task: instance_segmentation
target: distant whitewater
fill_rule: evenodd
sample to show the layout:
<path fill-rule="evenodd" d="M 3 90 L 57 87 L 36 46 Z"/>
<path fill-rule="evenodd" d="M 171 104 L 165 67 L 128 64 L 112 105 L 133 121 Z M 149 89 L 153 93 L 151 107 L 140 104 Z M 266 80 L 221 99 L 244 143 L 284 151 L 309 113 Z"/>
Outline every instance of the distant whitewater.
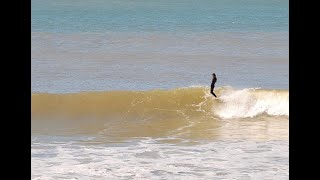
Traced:
<path fill-rule="evenodd" d="M 262 115 L 277 116 L 289 116 L 289 94 L 288 90 L 278 90 L 253 88 L 241 89 L 235 89 L 231 87 L 222 87 L 215 90 L 219 98 L 215 98 L 209 93 L 209 89 L 205 87 L 188 87 L 168 90 L 130 91 L 85 92 L 65 94 L 58 94 L 38 93 L 32 94 L 32 115 L 34 118 L 39 117 L 53 117 L 74 118 L 93 117 L 101 119 L 105 119 L 119 117 L 130 119 L 160 119 L 199 118 L 203 117 L 210 118 L 228 119 L 237 118 L 251 118 Z"/>

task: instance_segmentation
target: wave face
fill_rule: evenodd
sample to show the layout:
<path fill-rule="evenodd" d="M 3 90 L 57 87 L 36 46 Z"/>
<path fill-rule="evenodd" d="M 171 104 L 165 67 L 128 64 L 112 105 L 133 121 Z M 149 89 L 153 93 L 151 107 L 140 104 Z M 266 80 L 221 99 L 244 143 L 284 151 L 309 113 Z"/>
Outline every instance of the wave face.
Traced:
<path fill-rule="evenodd" d="M 86 92 L 70 94 L 54 94 L 40 93 L 32 94 L 32 117 L 66 117 L 71 118 L 92 117 L 105 119 L 118 117 L 129 119 L 146 119 L 189 118 L 202 118 L 200 117 L 211 118 L 227 119 L 236 118 L 252 118 L 260 115 L 281 116 L 289 116 L 289 92 L 286 90 L 278 90 L 256 89 L 253 88 L 237 90 L 230 87 L 224 87 L 214 90 L 219 98 L 215 98 L 209 93 L 209 89 L 205 87 L 190 87 L 186 88 L 182 88 L 167 90 L 133 91 Z"/>

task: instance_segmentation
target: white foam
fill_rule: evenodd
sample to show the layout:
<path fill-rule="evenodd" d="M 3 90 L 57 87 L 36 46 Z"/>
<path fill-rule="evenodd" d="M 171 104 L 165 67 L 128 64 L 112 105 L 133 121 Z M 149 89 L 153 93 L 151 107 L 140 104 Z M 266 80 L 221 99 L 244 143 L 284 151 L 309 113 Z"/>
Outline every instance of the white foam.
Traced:
<path fill-rule="evenodd" d="M 238 90 L 228 89 L 222 92 L 219 98 L 222 103 L 217 107 L 213 107 L 212 110 L 214 114 L 222 118 L 228 119 L 231 118 L 238 118 L 253 117 L 265 113 L 269 115 L 278 115 L 276 116 L 282 115 L 289 116 L 289 95 L 288 91 L 272 90 L 259 90 L 255 88 L 246 89 Z"/>
<path fill-rule="evenodd" d="M 31 154 L 32 160 L 31 162 L 32 168 L 31 174 L 33 179 L 136 179 L 230 179 L 240 179 L 251 176 L 255 177 L 254 179 L 288 179 L 288 141 L 271 141 L 263 142 L 241 141 L 217 141 L 191 146 L 180 146 L 158 142 L 154 139 L 139 140 L 113 146 L 103 145 L 60 144 L 50 144 L 50 142 L 33 146 Z"/>

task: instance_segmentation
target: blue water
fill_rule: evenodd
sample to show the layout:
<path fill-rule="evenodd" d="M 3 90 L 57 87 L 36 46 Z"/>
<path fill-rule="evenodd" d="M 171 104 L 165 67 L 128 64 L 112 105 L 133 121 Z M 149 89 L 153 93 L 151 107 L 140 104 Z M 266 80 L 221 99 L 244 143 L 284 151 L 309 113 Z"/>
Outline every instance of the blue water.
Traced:
<path fill-rule="evenodd" d="M 92 0 L 88 1 L 80 0 L 32 0 L 32 32 L 56 32 L 60 33 L 81 32 L 156 32 L 173 32 L 178 33 L 218 31 L 229 32 L 271 32 L 288 31 L 288 0 L 161 0 L 123 0 L 119 1 L 113 0 Z"/>

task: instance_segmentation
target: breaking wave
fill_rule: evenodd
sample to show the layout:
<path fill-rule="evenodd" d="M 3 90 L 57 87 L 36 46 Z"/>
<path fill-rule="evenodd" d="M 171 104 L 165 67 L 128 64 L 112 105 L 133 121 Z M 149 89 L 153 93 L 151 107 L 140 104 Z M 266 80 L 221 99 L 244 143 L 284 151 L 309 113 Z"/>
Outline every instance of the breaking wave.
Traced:
<path fill-rule="evenodd" d="M 209 88 L 196 86 L 197 87 L 190 87 L 167 90 L 131 91 L 84 92 L 65 94 L 59 94 L 37 93 L 32 94 L 32 117 L 72 117 L 76 118 L 83 117 L 92 117 L 105 119 L 118 117 L 133 119 L 141 119 L 190 118 L 197 118 L 201 117 L 226 119 L 237 118 L 250 118 L 261 115 L 278 116 L 289 116 L 289 94 L 288 90 L 279 90 L 252 88 L 240 89 L 235 89 L 231 87 L 222 87 L 215 90 L 218 98 L 214 98 L 209 92 Z"/>

